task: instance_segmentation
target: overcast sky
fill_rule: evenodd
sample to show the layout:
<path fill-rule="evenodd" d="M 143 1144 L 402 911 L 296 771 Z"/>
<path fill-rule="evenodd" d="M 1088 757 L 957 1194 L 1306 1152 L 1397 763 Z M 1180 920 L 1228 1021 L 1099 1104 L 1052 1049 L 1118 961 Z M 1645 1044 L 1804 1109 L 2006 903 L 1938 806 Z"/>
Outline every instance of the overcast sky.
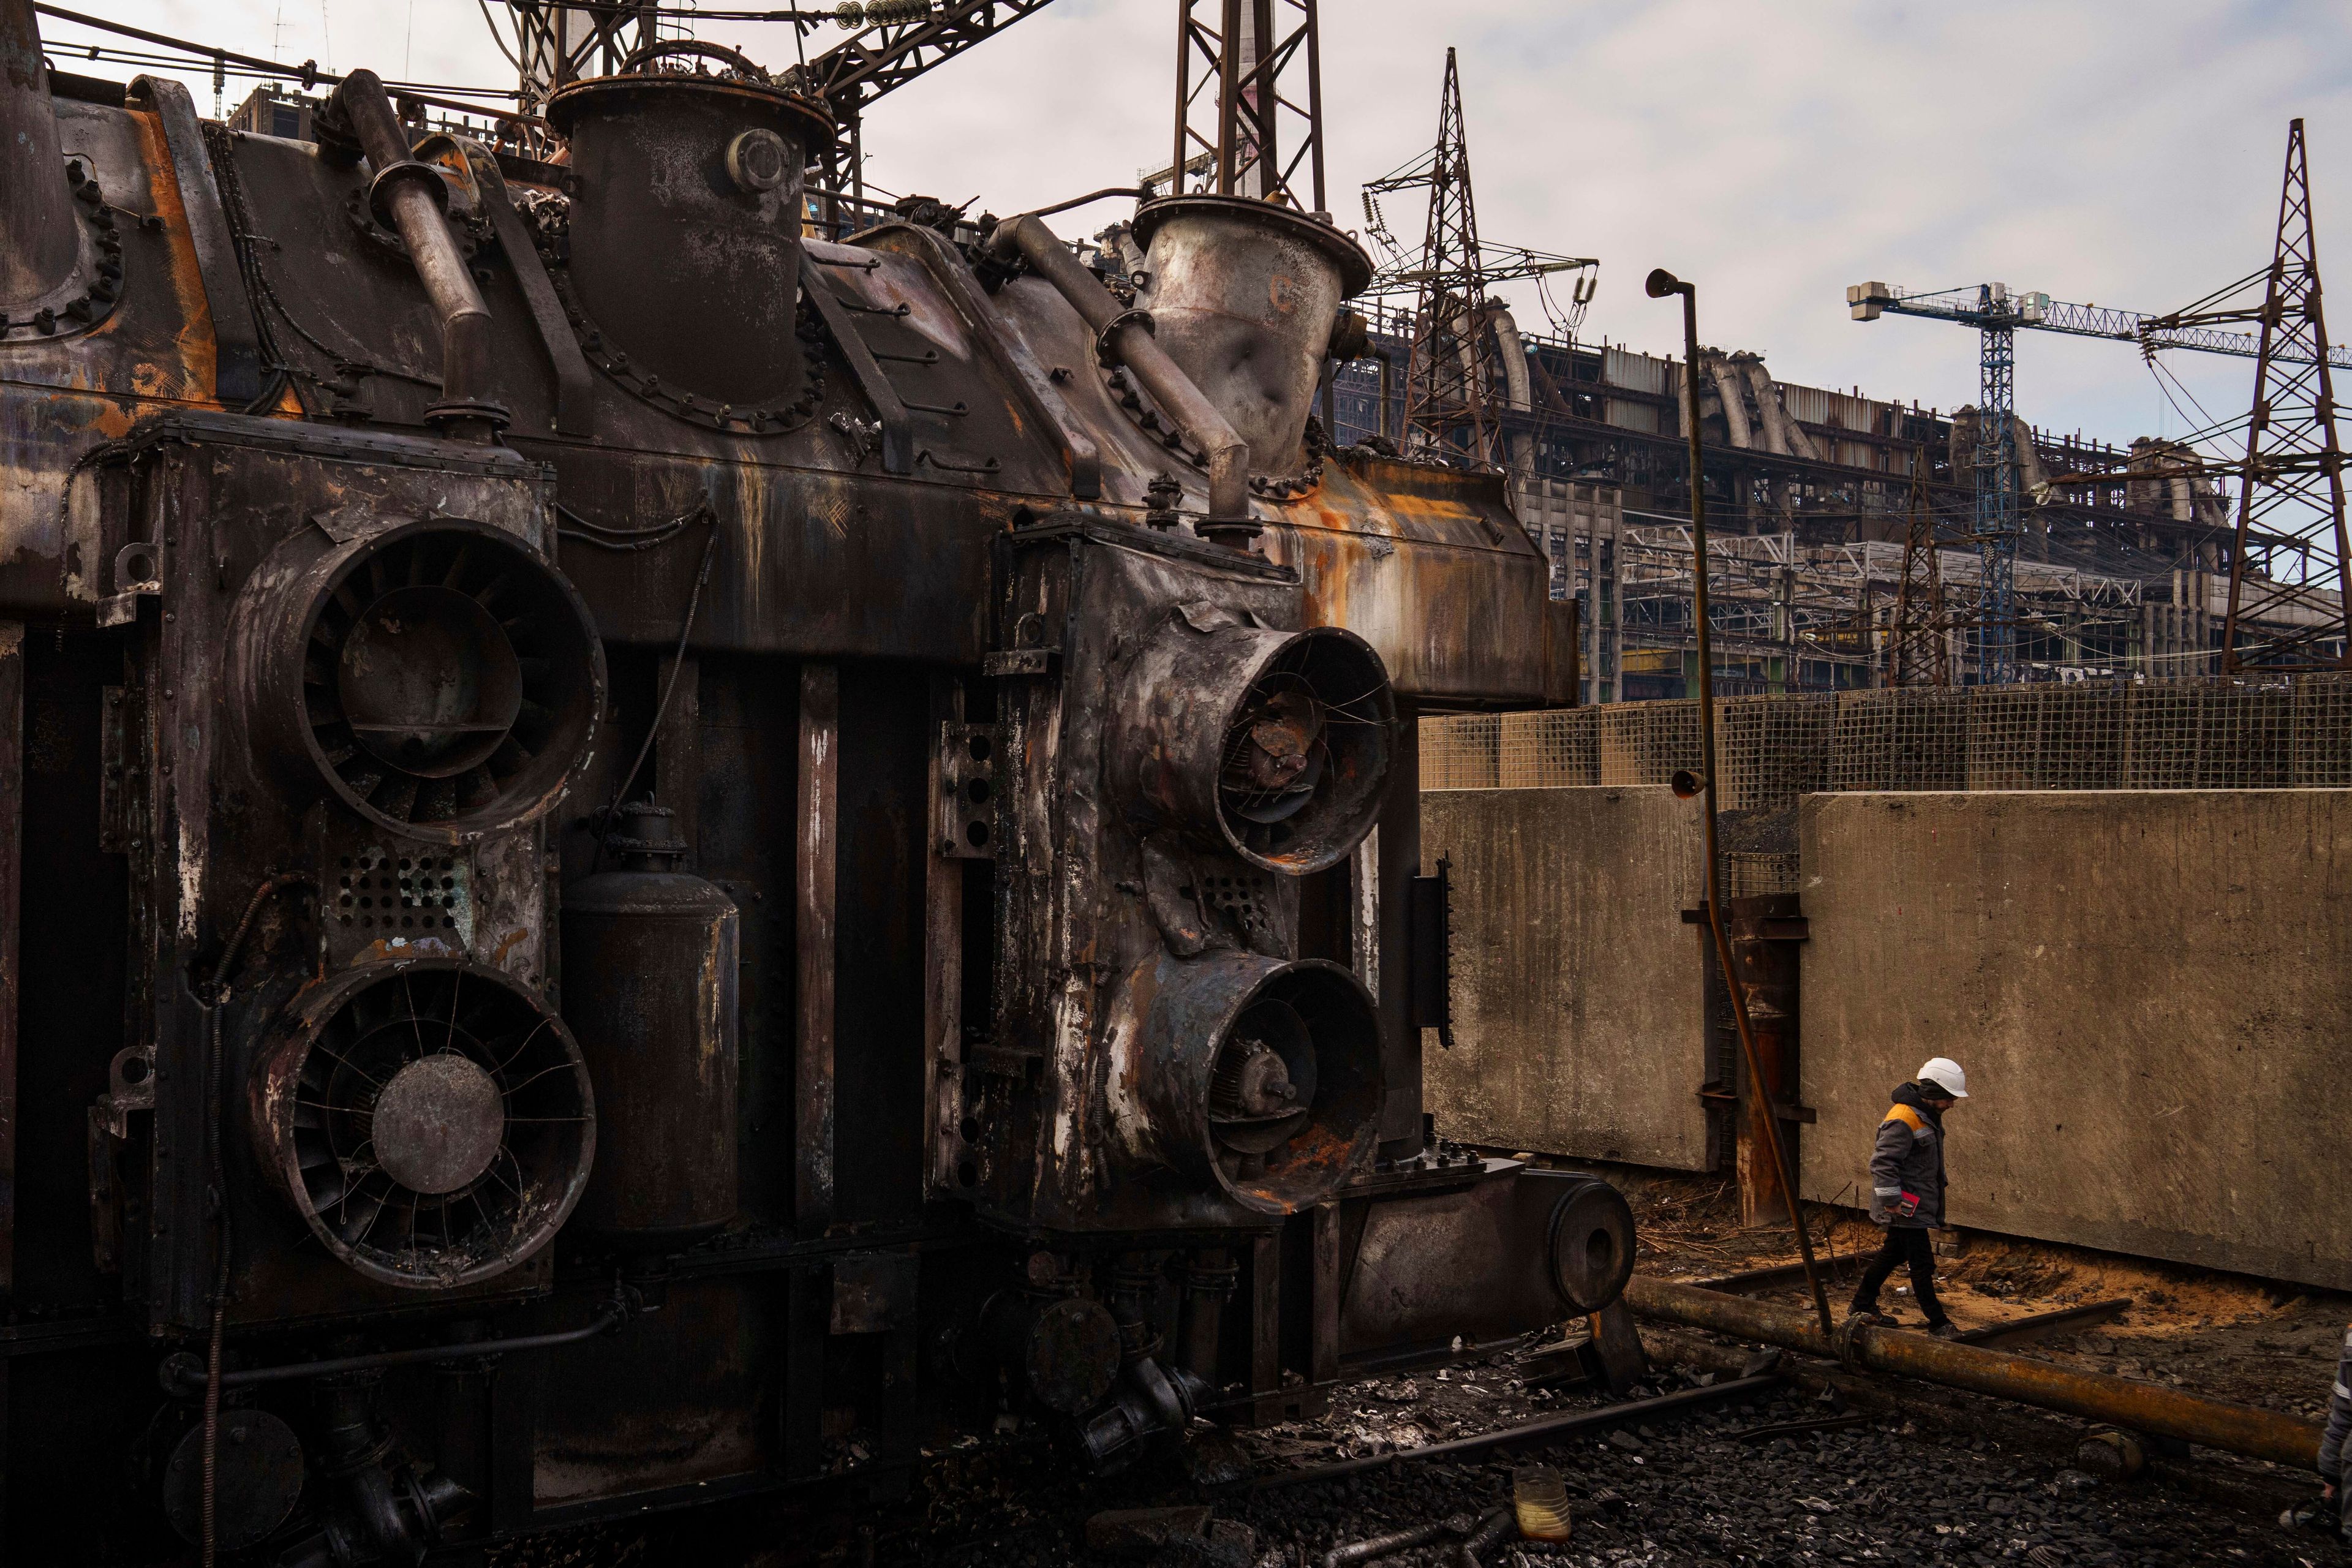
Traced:
<path fill-rule="evenodd" d="M 1601 283 L 1582 333 L 1672 353 L 1679 328 L 1671 306 L 1643 296 L 1646 270 L 1663 264 L 1700 283 L 1704 339 L 1763 353 L 1776 377 L 1949 408 L 1976 397 L 1976 334 L 1948 323 L 1892 318 L 1865 325 L 1846 319 L 1843 287 L 1870 279 L 1924 288 L 2000 280 L 2069 300 L 2162 311 L 2268 264 L 2288 119 L 2306 119 L 2323 264 L 2352 275 L 2352 8 L 2338 0 L 2273 0 L 2266 4 L 1920 4 L 1910 1 L 1322 0 L 1332 204 L 1343 226 L 1363 223 L 1357 188 L 1433 142 L 1445 47 L 1459 48 L 1481 233 L 1490 239 L 1601 258 Z M 876 107 L 866 126 L 867 175 L 877 185 L 1011 211 L 1118 183 L 1165 163 L 1173 76 L 1174 0 L 1062 0 Z M 388 79 L 507 87 L 513 79 L 474 0 L 110 0 L 91 7 L 125 22 L 295 62 L 374 68 Z M 2021 332 L 2017 405 L 2036 424 L 2116 441 L 2187 429 L 2129 345 Z M 2176 353 L 2166 361 L 2214 415 L 2244 411 L 2252 363 Z M 777 67 L 793 57 L 788 28 L 720 22 L 698 30 Z M 59 62 L 89 29 L 45 18 Z M 2343 283 L 2331 337 L 2352 341 L 2352 283 Z M 1391 226 L 1418 241 L 1420 213 L 1391 204 Z M 1073 235 L 1114 216 L 1100 206 L 1062 220 Z M 829 25 L 811 36 L 812 52 L 843 36 Z M 207 113 L 210 84 L 189 77 Z"/>

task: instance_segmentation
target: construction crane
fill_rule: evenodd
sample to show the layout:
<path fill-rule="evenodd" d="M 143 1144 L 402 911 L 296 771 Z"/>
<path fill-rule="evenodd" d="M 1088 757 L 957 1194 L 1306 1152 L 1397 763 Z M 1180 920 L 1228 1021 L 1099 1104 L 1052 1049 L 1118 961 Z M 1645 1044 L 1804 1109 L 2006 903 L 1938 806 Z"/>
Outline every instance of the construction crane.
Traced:
<path fill-rule="evenodd" d="M 2255 359 L 2265 366 L 2315 366 L 2322 357 L 2316 336 L 2254 335 L 2223 330 L 2213 322 L 2260 318 L 2247 314 L 2221 315 L 2191 310 L 2162 315 L 2055 301 L 2044 291 L 2014 291 L 1998 282 L 1957 289 L 1918 291 L 1874 281 L 1850 287 L 1845 293 L 1853 320 L 1869 321 L 1889 313 L 1951 321 L 1979 329 L 1980 384 L 1975 447 L 1976 494 L 1974 539 L 1984 564 L 1977 623 L 1981 682 L 2011 681 L 2017 678 L 2014 560 L 2021 531 L 2014 415 L 2014 333 L 2024 329 L 2134 342 L 2150 361 L 2158 351 L 2182 350 Z M 2324 364 L 2352 369 L 2352 349 L 2326 347 Z M 2236 602 L 2242 550 L 2232 556 L 2233 605 Z M 2294 145 L 2301 148 L 2301 121 L 2294 121 Z M 2233 613 L 2228 639 L 2234 647 L 2236 617 Z"/>

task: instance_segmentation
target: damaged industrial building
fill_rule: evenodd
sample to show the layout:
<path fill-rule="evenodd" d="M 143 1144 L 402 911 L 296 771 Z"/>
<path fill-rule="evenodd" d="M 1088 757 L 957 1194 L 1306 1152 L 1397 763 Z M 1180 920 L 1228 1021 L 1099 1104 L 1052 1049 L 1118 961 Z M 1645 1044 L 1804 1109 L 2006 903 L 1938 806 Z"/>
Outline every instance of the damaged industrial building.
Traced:
<path fill-rule="evenodd" d="M 1701 347 L 1662 359 L 1574 337 L 1593 262 L 1480 246 L 1449 54 L 1435 155 L 1378 186 L 1429 192 L 1424 246 L 1334 218 L 1314 0 L 1180 0 L 1170 161 L 1136 184 L 1013 216 L 865 195 L 860 121 L 880 97 L 1045 4 L 850 5 L 793 24 L 847 37 L 779 69 L 627 8 L 509 5 L 524 87 L 506 111 L 171 37 L 27 0 L 0 5 L 0 1552 L 11 1563 L 366 1565 L 723 1559 L 615 1532 L 719 1512 L 762 1532 L 760 1561 L 1499 1562 L 1646 1508 L 1552 1451 L 1615 1430 L 1622 1456 L 1681 1421 L 1845 1435 L 1863 1421 L 1789 1357 L 1643 1346 L 1634 1313 L 1808 1354 L 2286 1464 L 2308 1422 L 2252 1423 L 2020 1359 L 1634 1274 L 1643 1173 L 1737 1174 L 1748 1217 L 1813 1251 L 1801 1195 L 1835 1205 L 1801 1099 L 1793 952 L 1810 911 L 1872 922 L 1793 879 L 1837 847 L 1820 795 L 2053 787 L 1975 766 L 1970 714 L 2017 695 L 2102 700 L 2101 776 L 2128 788 L 2130 680 L 2209 672 L 2272 696 L 2279 769 L 2230 787 L 2338 789 L 2351 712 L 2314 668 L 2344 663 L 2343 595 L 2242 510 L 2189 447 L 2055 442 L 1991 400 L 1951 415 L 1776 383 L 1755 353 Z M 68 26 L 278 82 L 210 118 L 171 74 L 101 79 L 43 37 Z M 1659 919 L 1658 966 L 1579 969 L 1559 1025 L 1512 1021 L 1592 930 L 1593 893 Z M 1472 1390 L 1486 1367 L 1504 1405 L 1401 1436 L 1319 1437 L 1412 1375 Z M 1052 1540 L 943 1521 L 1005 1477 L 1086 1505 Z M 1953 304 L 1869 284 L 1853 309 L 2032 327 L 2004 292 Z M 1569 278 L 1569 314 L 1525 331 L 1488 291 L 1503 278 Z M 2319 336 L 2327 458 L 2262 469 L 2333 484 L 2339 577 L 2343 504 Z M 1410 1519 L 1406 1451 L 1472 1500 Z M 1566 916 L 1532 883 L 1565 854 L 1587 879 Z"/>

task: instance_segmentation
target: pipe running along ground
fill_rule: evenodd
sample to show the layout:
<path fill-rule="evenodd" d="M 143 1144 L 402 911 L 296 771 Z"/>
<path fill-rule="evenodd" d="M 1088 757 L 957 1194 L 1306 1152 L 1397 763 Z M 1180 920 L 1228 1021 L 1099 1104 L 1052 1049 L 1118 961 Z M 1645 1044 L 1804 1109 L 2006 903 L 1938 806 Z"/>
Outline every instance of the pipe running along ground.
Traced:
<path fill-rule="evenodd" d="M 1113 296 L 1036 215 L 1023 215 L 1003 221 L 988 240 L 988 253 L 1002 263 L 1019 258 L 1066 299 L 1095 332 L 1108 355 L 1132 371 L 1160 406 L 1208 456 L 1208 522 L 1246 524 L 1250 516 L 1247 444 L 1226 419 L 1155 341 L 1147 313 L 1129 310 Z"/>
<path fill-rule="evenodd" d="M 1861 1325 L 1837 1331 L 1848 1355 L 1803 1312 L 1727 1294 L 1636 1275 L 1624 1291 L 1623 1301 L 1637 1314 L 1899 1374 L 2308 1470 L 2315 1468 L 2321 1429 L 2318 1424 L 2258 1408 L 2199 1396 L 2110 1374 L 2075 1371 L 2048 1362 L 1903 1331 Z"/>

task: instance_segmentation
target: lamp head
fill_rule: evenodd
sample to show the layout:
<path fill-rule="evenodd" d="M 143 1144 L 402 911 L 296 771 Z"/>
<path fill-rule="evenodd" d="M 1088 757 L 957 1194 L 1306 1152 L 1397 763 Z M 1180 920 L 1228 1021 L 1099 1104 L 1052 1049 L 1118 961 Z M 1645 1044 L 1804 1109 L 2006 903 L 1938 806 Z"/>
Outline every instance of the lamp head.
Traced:
<path fill-rule="evenodd" d="M 1654 299 L 1662 299 L 1673 294 L 1689 292 L 1691 286 L 1683 282 L 1669 271 L 1661 268 L 1653 270 L 1646 279 L 1645 289 L 1648 296 Z"/>

